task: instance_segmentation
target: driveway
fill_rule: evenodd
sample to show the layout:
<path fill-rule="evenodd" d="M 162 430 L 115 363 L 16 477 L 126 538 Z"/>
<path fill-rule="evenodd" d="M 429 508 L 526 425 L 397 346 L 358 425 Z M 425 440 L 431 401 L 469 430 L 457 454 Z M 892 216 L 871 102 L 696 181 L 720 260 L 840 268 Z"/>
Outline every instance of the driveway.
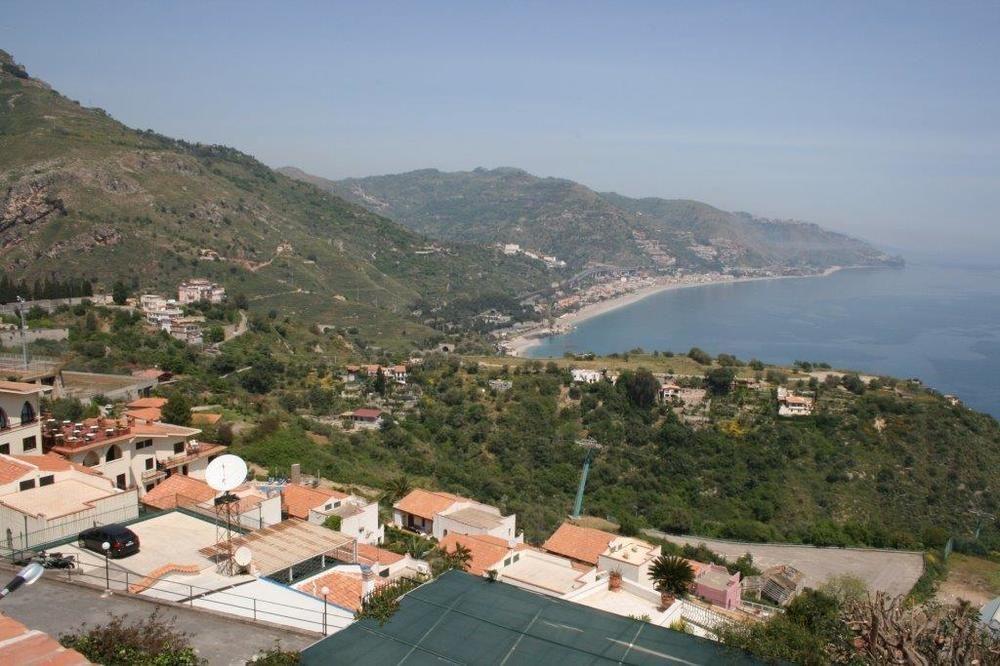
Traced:
<path fill-rule="evenodd" d="M 754 564 L 761 570 L 780 564 L 790 565 L 804 574 L 803 586 L 816 588 L 831 577 L 843 574 L 851 574 L 864 580 L 871 591 L 881 590 L 893 596 L 906 595 L 923 573 L 923 554 L 903 551 L 886 551 L 844 548 L 820 548 L 804 545 L 746 543 L 715 540 L 691 536 L 671 535 L 654 530 L 646 530 L 646 534 L 682 545 L 686 543 L 696 545 L 703 543 L 710 549 L 728 559 L 733 560 L 748 552 L 753 556 Z"/>
<path fill-rule="evenodd" d="M 182 607 L 158 604 L 131 596 L 116 594 L 107 599 L 101 598 L 100 591 L 74 584 L 43 579 L 31 586 L 23 588 L 0 602 L 0 610 L 33 629 L 44 631 L 54 637 L 75 631 L 84 622 L 91 625 L 105 623 L 109 613 L 137 619 L 146 617 L 160 606 L 162 618 L 175 620 L 175 627 L 188 635 L 197 652 L 213 666 L 241 666 L 259 651 L 269 649 L 279 641 L 282 649 L 301 650 L 318 639 L 279 629 L 223 617 Z M 4 568 L 0 574 L 6 581 L 12 574 Z"/>

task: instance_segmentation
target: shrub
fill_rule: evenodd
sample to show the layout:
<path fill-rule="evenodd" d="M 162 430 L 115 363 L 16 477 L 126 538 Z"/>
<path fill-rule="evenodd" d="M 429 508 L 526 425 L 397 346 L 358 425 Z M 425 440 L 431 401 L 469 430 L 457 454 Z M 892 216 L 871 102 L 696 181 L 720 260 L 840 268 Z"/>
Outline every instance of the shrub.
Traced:
<path fill-rule="evenodd" d="M 162 620 L 155 610 L 149 617 L 132 624 L 127 623 L 127 616 L 112 616 L 107 624 L 94 626 L 82 625 L 77 633 L 60 636 L 60 643 L 67 648 L 75 649 L 91 661 L 106 666 L 200 666 L 207 663 L 197 656 L 189 641 L 188 635 L 177 631 L 172 620 Z"/>

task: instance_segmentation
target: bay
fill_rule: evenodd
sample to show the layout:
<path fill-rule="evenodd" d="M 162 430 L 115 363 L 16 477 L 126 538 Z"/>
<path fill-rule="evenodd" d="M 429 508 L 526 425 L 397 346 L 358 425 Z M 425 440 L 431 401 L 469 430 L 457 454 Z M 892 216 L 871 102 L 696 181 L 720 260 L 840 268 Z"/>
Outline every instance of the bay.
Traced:
<path fill-rule="evenodd" d="M 958 395 L 968 406 L 1000 417 L 1000 266 L 963 266 L 922 263 L 899 269 L 848 269 L 823 277 L 710 285 L 660 292 L 637 302 L 581 322 L 571 333 L 545 339 L 524 353 L 533 358 L 558 357 L 567 352 L 608 354 L 637 348 L 683 352 L 696 345 L 713 354 L 728 352 L 742 359 L 758 358 L 769 363 L 789 364 L 797 360 L 829 363 L 834 367 L 907 378 L 916 377 L 941 392 Z"/>

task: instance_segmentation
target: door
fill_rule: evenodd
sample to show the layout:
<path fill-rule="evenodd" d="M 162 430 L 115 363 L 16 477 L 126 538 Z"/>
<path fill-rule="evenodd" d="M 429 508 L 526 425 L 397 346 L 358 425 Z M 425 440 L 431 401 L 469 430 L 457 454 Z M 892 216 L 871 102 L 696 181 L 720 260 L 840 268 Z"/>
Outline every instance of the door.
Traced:
<path fill-rule="evenodd" d="M 123 473 L 116 476 L 116 487 L 122 490 L 126 490 L 126 475 L 127 474 Z"/>

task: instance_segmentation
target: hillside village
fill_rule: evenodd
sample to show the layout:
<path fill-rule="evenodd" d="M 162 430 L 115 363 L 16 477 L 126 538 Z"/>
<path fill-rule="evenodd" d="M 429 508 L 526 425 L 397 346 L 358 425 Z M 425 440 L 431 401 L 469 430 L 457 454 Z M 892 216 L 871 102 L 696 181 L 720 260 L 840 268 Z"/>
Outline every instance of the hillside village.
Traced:
<path fill-rule="evenodd" d="M 688 200 L 633 199 L 510 168 L 327 181 L 294 169 L 275 170 L 230 147 L 190 143 L 130 127 L 61 95 L 0 50 L 0 480 L 0 569 L 13 581 L 0 590 L 0 663 L 86 663 L 88 650 L 109 649 L 91 661 L 179 664 L 538 663 L 1000 663 L 1000 423 L 915 380 L 869 375 L 810 359 L 783 366 L 698 349 L 569 354 L 544 361 L 521 358 L 518 345 L 528 338 L 566 330 L 583 310 L 656 290 L 735 280 L 814 275 L 846 265 L 893 266 L 901 262 L 867 243 L 809 224 L 730 213 Z M 140 655 L 124 652 L 136 637 L 157 643 Z"/>
<path fill-rule="evenodd" d="M 33 359 L 24 367 L 8 357 L 0 387 L 0 535 L 5 559 L 16 566 L 55 550 L 73 565 L 47 573 L 121 595 L 167 601 L 336 640 L 356 641 L 349 629 L 367 617 L 378 617 L 386 594 L 412 594 L 413 586 L 452 581 L 457 573 L 579 606 L 581 614 L 598 611 L 709 641 L 718 641 L 730 627 L 768 623 L 805 592 L 846 577 L 886 594 L 906 594 L 928 574 L 920 551 L 878 554 L 862 566 L 832 555 L 822 566 L 792 550 L 783 561 L 755 555 L 753 543 L 728 558 L 692 539 L 686 544 L 655 530 L 644 532 L 628 521 L 609 522 L 590 516 L 564 517 L 552 531 L 540 533 L 533 517 L 529 540 L 515 511 L 473 497 L 392 479 L 381 492 L 348 478 L 333 479 L 305 471 L 315 463 L 309 458 L 281 466 L 257 466 L 224 504 L 205 478 L 209 464 L 233 451 L 257 460 L 252 447 L 233 446 L 230 408 L 186 406 L 179 420 L 170 404 L 182 375 L 157 368 L 136 369 L 128 375 L 68 371 L 57 362 Z M 735 363 L 702 372 L 694 349 L 690 356 L 660 356 L 661 370 L 650 373 L 649 398 L 653 407 L 695 431 L 711 426 L 736 392 L 750 415 L 763 407 L 775 418 L 793 422 L 832 408 L 850 375 L 805 364 L 789 373 Z M 317 420 L 351 438 L 367 432 L 380 437 L 428 409 L 428 362 L 441 363 L 429 354 L 393 362 L 345 364 L 331 372 L 340 387 L 339 402 L 353 407 Z M 183 282 L 176 300 L 146 293 L 103 308 L 135 313 L 135 324 L 154 337 L 160 331 L 186 347 L 198 344 L 165 328 L 186 324 L 185 307 L 223 305 L 225 296 L 210 282 Z M 604 392 L 635 381 L 634 371 L 615 367 L 615 359 L 563 359 L 565 400 L 589 391 Z M 141 545 L 138 554 L 108 561 L 77 538 L 88 527 L 107 524 L 126 525 Z M 475 361 L 490 377 L 484 385 L 498 399 L 513 392 L 519 375 L 490 376 L 494 361 Z M 91 414 L 59 419 L 50 411 L 78 399 L 96 400 Z M 673 585 L 655 570 L 666 561 L 681 567 L 683 582 Z M 250 561 L 232 559 L 240 548 L 248 549 Z M 880 379 L 861 376 L 860 381 L 874 387 Z M 332 650 L 322 640 L 309 650 Z M 896 386 L 900 396 L 915 389 Z M 523 371 L 534 363 L 516 360 Z"/>

